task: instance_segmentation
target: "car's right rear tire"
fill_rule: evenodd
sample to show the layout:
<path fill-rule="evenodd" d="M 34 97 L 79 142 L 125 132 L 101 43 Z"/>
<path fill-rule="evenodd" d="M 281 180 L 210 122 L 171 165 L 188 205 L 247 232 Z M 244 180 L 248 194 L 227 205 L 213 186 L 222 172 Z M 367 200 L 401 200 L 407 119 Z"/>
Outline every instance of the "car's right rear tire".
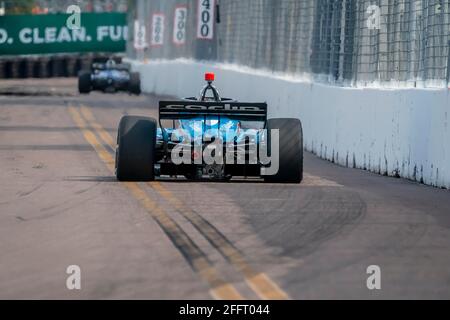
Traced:
<path fill-rule="evenodd" d="M 116 154 L 116 176 L 119 181 L 153 181 L 155 177 L 154 169 L 157 123 L 155 119 L 146 117 L 134 116 L 124 116 L 121 120 L 119 125 Z"/>
<path fill-rule="evenodd" d="M 132 72 L 131 74 L 130 72 L 129 91 L 129 92 L 133 94 L 140 95 L 141 93 L 141 87 L 140 74 L 136 72 Z"/>
<path fill-rule="evenodd" d="M 78 88 L 80 93 L 82 94 L 86 94 L 90 93 L 92 85 L 91 82 L 91 73 L 88 71 L 82 71 L 79 73 L 78 82 Z"/>
<path fill-rule="evenodd" d="M 279 129 L 279 167 L 278 171 L 275 175 L 265 176 L 265 181 L 272 183 L 300 183 L 303 179 L 303 135 L 301 122 L 299 119 L 289 118 L 278 118 L 274 119 L 268 119 L 267 126 L 268 134 L 270 134 L 272 129 Z M 268 144 L 269 150 L 277 145 L 270 138 Z"/>

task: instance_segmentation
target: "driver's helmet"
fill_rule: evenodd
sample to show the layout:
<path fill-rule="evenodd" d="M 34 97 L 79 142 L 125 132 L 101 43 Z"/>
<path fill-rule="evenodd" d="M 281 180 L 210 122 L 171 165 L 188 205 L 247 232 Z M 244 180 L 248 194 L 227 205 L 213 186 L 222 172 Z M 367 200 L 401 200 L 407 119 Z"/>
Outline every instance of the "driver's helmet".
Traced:
<path fill-rule="evenodd" d="M 108 59 L 106 62 L 106 67 L 107 69 L 111 69 L 115 67 L 116 65 L 115 61 L 112 59 Z"/>

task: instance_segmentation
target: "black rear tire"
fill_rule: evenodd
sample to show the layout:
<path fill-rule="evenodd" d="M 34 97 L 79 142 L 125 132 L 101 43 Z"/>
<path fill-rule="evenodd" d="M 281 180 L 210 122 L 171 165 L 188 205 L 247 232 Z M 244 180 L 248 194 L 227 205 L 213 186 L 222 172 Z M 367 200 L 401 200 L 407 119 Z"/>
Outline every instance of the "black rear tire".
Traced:
<path fill-rule="evenodd" d="M 287 118 L 277 118 L 273 119 L 269 119 L 267 123 L 268 134 L 270 135 L 271 129 L 279 129 L 279 169 L 277 174 L 269 176 L 265 176 L 264 181 L 274 183 L 300 183 L 303 179 L 303 135 L 301 122 L 299 119 Z M 272 141 L 269 137 L 268 142 L 268 148 L 271 150 Z"/>
<path fill-rule="evenodd" d="M 153 181 L 155 176 L 154 171 L 157 124 L 156 120 L 152 118 L 136 116 L 124 116 L 120 121 L 118 133 L 118 145 L 116 151 L 116 176 L 119 181 Z"/>
<path fill-rule="evenodd" d="M 78 88 L 80 93 L 82 94 L 86 94 L 90 93 L 92 85 L 91 82 L 91 75 L 90 71 L 82 71 L 79 73 L 78 82 Z"/>
<path fill-rule="evenodd" d="M 141 89 L 140 74 L 135 72 L 131 72 L 133 73 L 130 73 L 129 90 L 129 92 L 133 94 L 140 95 L 141 93 Z"/>

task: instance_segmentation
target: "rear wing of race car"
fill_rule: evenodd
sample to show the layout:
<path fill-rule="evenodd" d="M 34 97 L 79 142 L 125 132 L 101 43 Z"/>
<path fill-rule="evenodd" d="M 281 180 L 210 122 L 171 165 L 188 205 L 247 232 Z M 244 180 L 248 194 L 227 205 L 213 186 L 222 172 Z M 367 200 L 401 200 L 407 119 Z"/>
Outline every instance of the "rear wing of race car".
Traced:
<path fill-rule="evenodd" d="M 114 70 L 125 71 L 129 71 L 131 68 L 130 64 L 126 63 L 123 63 L 115 65 Z M 96 63 L 92 63 L 91 68 L 93 71 L 96 70 L 106 70 L 106 64 L 104 63 L 100 63 L 94 62 Z"/>
<path fill-rule="evenodd" d="M 168 120 L 187 119 L 199 116 L 225 116 L 234 119 L 244 121 L 256 121 L 267 122 L 267 103 L 252 103 L 230 102 L 211 102 L 189 101 L 160 101 L 159 106 L 159 120 Z"/>
<path fill-rule="evenodd" d="M 93 70 L 102 70 L 106 69 L 106 67 L 104 63 L 100 63 L 96 62 L 94 63 L 92 63 L 91 68 Z"/>

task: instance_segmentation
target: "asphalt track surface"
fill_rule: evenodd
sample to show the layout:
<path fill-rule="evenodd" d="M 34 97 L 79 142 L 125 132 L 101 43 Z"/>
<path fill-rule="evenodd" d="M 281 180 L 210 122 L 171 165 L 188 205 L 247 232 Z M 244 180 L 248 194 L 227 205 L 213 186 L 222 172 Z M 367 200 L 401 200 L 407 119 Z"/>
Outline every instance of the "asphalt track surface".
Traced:
<path fill-rule="evenodd" d="M 119 183 L 112 175 L 116 130 L 120 117 L 126 114 L 156 116 L 157 101 L 162 97 L 95 94 L 80 97 L 75 91 L 76 81 L 71 79 L 0 82 L 4 94 L 15 88 L 14 95 L 0 96 L 0 298 L 65 299 L 241 299 L 371 299 L 450 298 L 450 192 L 403 180 L 380 176 L 362 171 L 340 167 L 305 153 L 305 181 L 300 185 L 267 184 L 257 181 L 233 181 L 228 183 L 192 182 L 166 179 L 150 183 Z M 81 266 L 81 290 L 68 290 L 66 268 L 70 265 Z M 366 268 L 377 264 L 381 269 L 381 290 L 368 290 Z"/>

